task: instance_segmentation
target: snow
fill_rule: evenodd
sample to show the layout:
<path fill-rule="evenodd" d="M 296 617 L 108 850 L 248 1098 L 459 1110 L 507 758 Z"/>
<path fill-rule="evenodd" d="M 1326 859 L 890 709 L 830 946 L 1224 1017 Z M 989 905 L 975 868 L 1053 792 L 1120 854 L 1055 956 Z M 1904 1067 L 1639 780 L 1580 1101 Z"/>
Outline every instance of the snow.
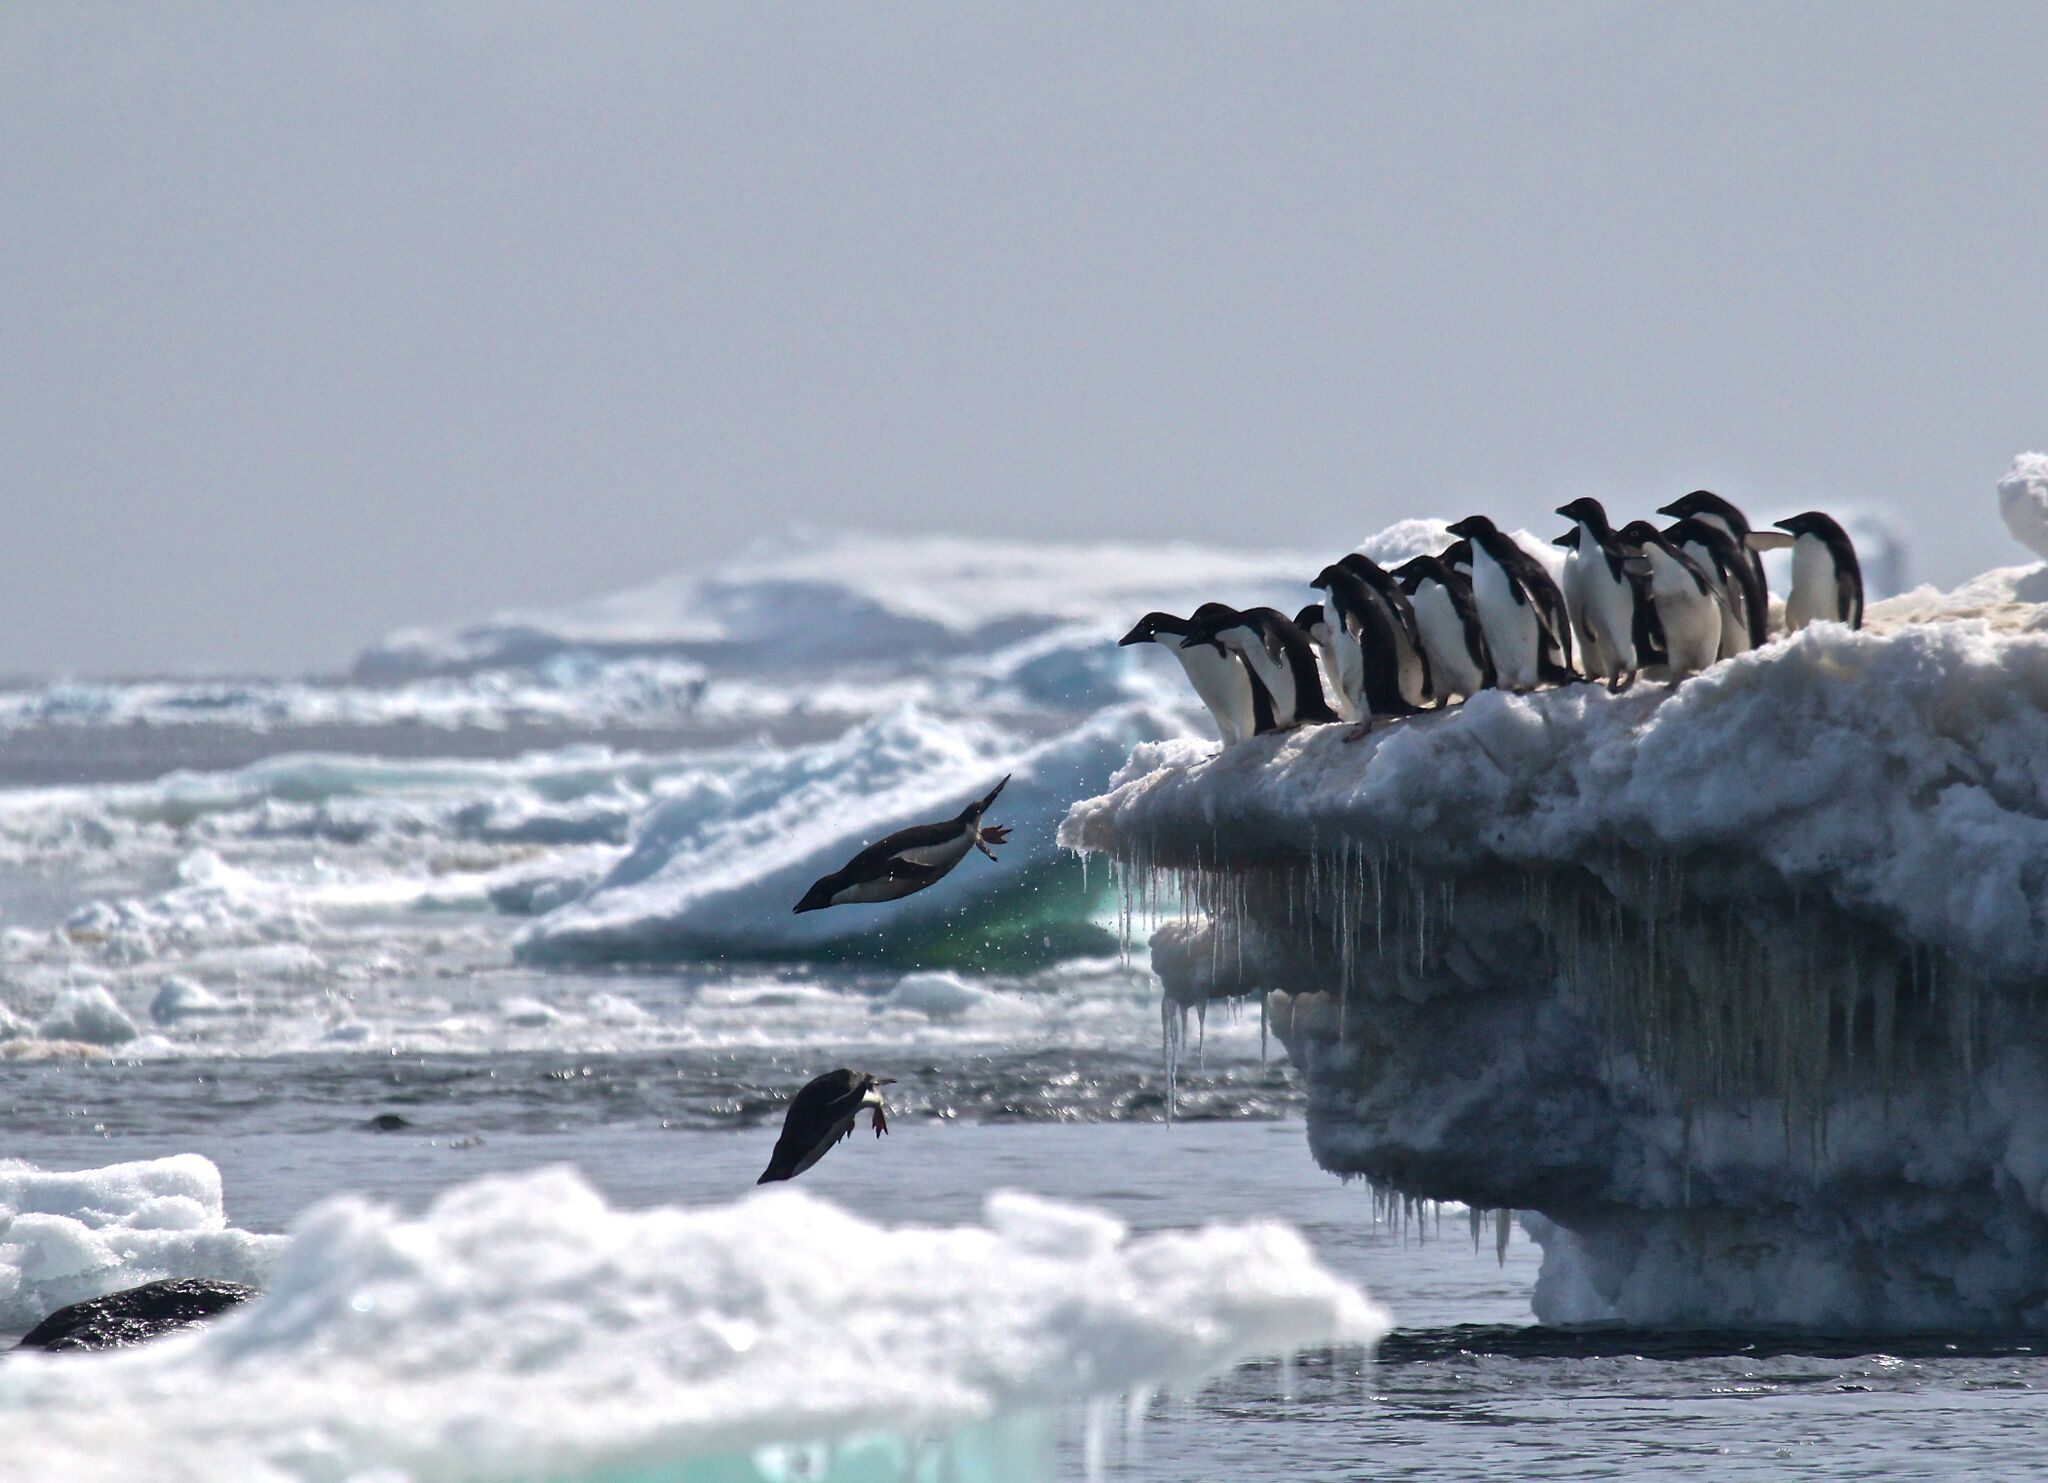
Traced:
<path fill-rule="evenodd" d="M 196 1154 L 182 1155 L 77 1172 L 48 1172 L 19 1161 L 0 1161 L 0 1333 L 22 1333 L 59 1307 L 150 1281 L 175 1277 L 212 1277 L 254 1285 L 265 1280 L 285 1238 L 238 1231 L 227 1224 L 220 1175 L 212 1162 Z"/>
<path fill-rule="evenodd" d="M 238 1479 L 652 1476 L 742 1478 L 781 1476 L 760 1449 L 825 1444 L 812 1476 L 907 1476 L 905 1452 L 919 1444 L 956 1464 L 995 1435 L 1021 1458 L 1046 1459 L 1045 1412 L 1065 1401 L 1196 1382 L 1243 1359 L 1328 1343 L 1373 1344 L 1388 1321 L 1360 1291 L 1323 1270 L 1294 1232 L 1270 1223 L 1134 1236 L 1108 1217 L 1011 1193 L 991 1196 L 982 1226 L 885 1228 L 792 1189 L 709 1209 L 614 1210 L 572 1171 L 556 1170 L 456 1187 L 415 1219 L 351 1197 L 332 1200 L 304 1217 L 261 1300 L 192 1334 L 106 1357 L 13 1357 L 0 1371 L 0 1426 L 23 1477 Z"/>
<path fill-rule="evenodd" d="M 44 1039 L 72 1041 L 93 1045 L 110 1046 L 134 1040 L 138 1034 L 137 1027 L 103 986 L 91 985 L 66 991 L 59 996 L 49 1012 L 39 1023 L 38 1032 Z"/>
<path fill-rule="evenodd" d="M 2048 454 L 2030 452 L 2016 456 L 2010 471 L 1998 486 L 2001 515 L 2014 538 L 2039 555 L 2048 556 Z"/>
<path fill-rule="evenodd" d="M 1348 744 L 1338 726 L 1258 739 L 1222 753 L 1180 740 L 1141 745 L 1105 794 L 1077 802 L 1060 828 L 1063 844 L 1109 855 L 1133 926 L 1157 923 L 1152 957 L 1171 999 L 1254 993 L 1308 1084 L 1311 1148 L 1326 1168 L 1369 1177 L 1388 1193 L 1531 1211 L 1547 1254 L 1539 1317 L 1662 1323 L 1781 1323 L 1875 1327 L 2048 1327 L 2037 1274 L 2048 1267 L 2048 1154 L 2033 1125 L 2048 1095 L 2035 993 L 2048 973 L 2048 633 L 2038 606 L 2043 568 L 2013 568 L 1944 595 L 1922 590 L 1873 606 L 1866 632 L 1819 624 L 1673 687 L 1645 684 L 1620 697 L 1588 684 L 1521 696 L 1493 692 Z"/>

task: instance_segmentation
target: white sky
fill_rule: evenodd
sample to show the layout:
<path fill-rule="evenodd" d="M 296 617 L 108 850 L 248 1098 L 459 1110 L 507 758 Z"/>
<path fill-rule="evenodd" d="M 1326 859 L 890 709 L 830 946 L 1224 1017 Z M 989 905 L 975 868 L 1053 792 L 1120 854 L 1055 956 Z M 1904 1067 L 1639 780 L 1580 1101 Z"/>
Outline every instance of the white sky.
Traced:
<path fill-rule="evenodd" d="M 1703 484 L 1753 507 L 1876 505 L 1910 530 L 1915 576 L 1944 581 L 2025 557 L 1998 525 L 1991 487 L 2015 451 L 2048 444 L 2048 10 L 2028 4 L 1564 5 L 288 5 L 8 5 L 0 19 L 0 671 L 336 667 L 381 630 L 563 600 L 701 563 L 793 523 L 1042 536 L 1185 535 L 1214 544 L 1344 547 L 1399 516 L 1484 511 L 1540 530 L 1553 505 L 1592 492 L 1626 515 Z"/>

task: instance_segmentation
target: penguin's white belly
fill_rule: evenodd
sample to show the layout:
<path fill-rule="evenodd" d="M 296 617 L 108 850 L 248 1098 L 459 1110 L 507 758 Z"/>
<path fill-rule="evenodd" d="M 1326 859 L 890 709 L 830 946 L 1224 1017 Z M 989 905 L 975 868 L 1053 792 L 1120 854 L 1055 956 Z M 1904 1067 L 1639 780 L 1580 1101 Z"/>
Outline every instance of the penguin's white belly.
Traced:
<path fill-rule="evenodd" d="M 1786 602 L 1786 622 L 1788 630 L 1795 632 L 1812 622 L 1841 620 L 1834 560 L 1825 543 L 1811 535 L 1801 535 L 1794 542 L 1791 591 Z"/>
<path fill-rule="evenodd" d="M 1397 658 L 1397 685 L 1402 698 L 1411 706 L 1424 707 L 1431 702 L 1429 673 L 1413 636 L 1391 609 L 1384 609 L 1388 623 L 1394 635 Z"/>
<path fill-rule="evenodd" d="M 1607 666 L 1601 678 L 1614 678 L 1632 671 L 1637 667 L 1634 633 L 1636 599 L 1634 589 L 1625 577 L 1616 580 L 1603 555 L 1586 562 L 1589 569 L 1583 576 L 1585 625 L 1599 644 Z"/>
<path fill-rule="evenodd" d="M 1516 601 L 1517 591 L 1508 575 L 1495 561 L 1476 549 L 1473 572 L 1474 602 L 1493 658 L 1499 682 L 1504 688 L 1526 690 L 1538 685 L 1538 648 L 1541 627 L 1532 603 Z"/>
<path fill-rule="evenodd" d="M 913 893 L 920 888 L 921 883 L 892 877 L 882 877 L 876 879 L 853 883 L 834 892 L 829 904 L 833 905 L 878 903 L 896 900 Z"/>
<path fill-rule="evenodd" d="M 1241 663 L 1205 644 L 1186 649 L 1170 644 L 1182 664 L 1191 684 L 1216 721 L 1224 746 L 1233 745 L 1251 734 L 1254 728 L 1251 682 Z"/>
<path fill-rule="evenodd" d="M 1461 619 L 1449 591 L 1439 583 L 1421 580 L 1412 599 L 1419 631 L 1440 700 L 1476 694 L 1483 684 L 1483 674 L 1469 652 Z"/>
<path fill-rule="evenodd" d="M 1688 577 L 1675 580 L 1668 588 L 1660 584 L 1655 594 L 1658 617 L 1665 633 L 1669 672 L 1675 676 L 1696 674 L 1711 666 L 1718 656 L 1722 635 L 1720 605 L 1710 594 L 1700 592 Z"/>
<path fill-rule="evenodd" d="M 1330 636 L 1330 651 L 1334 657 L 1335 671 L 1332 676 L 1332 687 L 1338 697 L 1337 705 L 1343 719 L 1356 721 L 1364 719 L 1366 712 L 1364 697 L 1364 658 L 1356 637 L 1345 624 L 1333 600 L 1326 596 L 1324 604 L 1325 620 Z"/>
<path fill-rule="evenodd" d="M 1567 553 L 1560 583 L 1572 627 L 1582 670 L 1593 679 L 1606 679 L 1612 674 L 1611 662 L 1598 638 L 1587 626 L 1588 593 L 1585 587 L 1589 579 L 1587 559 L 1574 550 Z"/>
<path fill-rule="evenodd" d="M 1361 719 L 1357 712 L 1356 702 L 1345 686 L 1342 667 L 1342 656 L 1331 639 L 1324 637 L 1314 640 L 1334 708 L 1342 720 L 1353 721 Z M 1329 628 L 1325 625 L 1319 632 L 1327 633 Z"/>
<path fill-rule="evenodd" d="M 963 829 L 958 837 L 936 844 L 901 850 L 896 857 L 911 863 L 948 869 L 960 862 L 971 847 L 973 840 L 973 830 Z"/>
<path fill-rule="evenodd" d="M 1292 668 L 1272 656 L 1258 635 L 1244 630 L 1230 630 L 1224 641 L 1232 645 L 1265 685 L 1272 699 L 1275 725 L 1282 728 L 1290 727 L 1295 723 L 1297 695 Z"/>

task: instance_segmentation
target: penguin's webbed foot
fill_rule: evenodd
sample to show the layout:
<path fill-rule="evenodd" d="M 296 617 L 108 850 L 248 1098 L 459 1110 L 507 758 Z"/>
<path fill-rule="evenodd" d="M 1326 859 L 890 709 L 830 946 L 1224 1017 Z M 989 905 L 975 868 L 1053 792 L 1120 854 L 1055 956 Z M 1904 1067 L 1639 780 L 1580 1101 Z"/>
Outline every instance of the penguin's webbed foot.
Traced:
<path fill-rule="evenodd" d="M 1632 670 L 1625 677 L 1617 675 L 1610 678 L 1607 687 L 1610 694 L 1620 694 L 1632 688 L 1638 676 L 1638 672 Z"/>
<path fill-rule="evenodd" d="M 985 825 L 978 830 L 975 841 L 976 848 L 993 861 L 997 857 L 989 846 L 1007 844 L 1011 831 L 1010 826 Z"/>
<path fill-rule="evenodd" d="M 885 1107 L 877 1102 L 871 1109 L 871 1124 L 874 1134 L 878 1138 L 886 1134 L 888 1130 Z"/>
<path fill-rule="evenodd" d="M 1343 736 L 1343 742 L 1350 743 L 1361 740 L 1369 736 L 1374 729 L 1375 722 L 1369 719 L 1355 726 Z"/>

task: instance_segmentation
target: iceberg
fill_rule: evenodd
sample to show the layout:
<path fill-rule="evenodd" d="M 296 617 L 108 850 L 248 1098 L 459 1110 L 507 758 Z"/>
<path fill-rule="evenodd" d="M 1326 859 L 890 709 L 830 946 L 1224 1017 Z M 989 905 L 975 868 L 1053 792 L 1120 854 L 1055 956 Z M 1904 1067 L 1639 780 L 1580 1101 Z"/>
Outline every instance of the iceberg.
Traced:
<path fill-rule="evenodd" d="M 10 1358 L 0 1369 L 0 1433 L 21 1476 L 109 1479 L 441 1478 L 739 1480 L 1049 1479 L 1058 1408 L 1158 1386 L 1189 1386 L 1240 1361 L 1315 1345 L 1376 1343 L 1388 1319 L 1361 1291 L 1323 1270 L 1296 1233 L 1272 1223 L 1137 1235 L 1095 1213 L 1010 1193 L 991 1196 L 981 1226 L 886 1228 L 791 1189 L 706 1209 L 615 1210 L 569 1169 L 458 1186 L 412 1219 L 351 1196 L 327 1202 L 303 1217 L 262 1298 L 200 1330 L 119 1354 Z"/>
<path fill-rule="evenodd" d="M 1389 1196 L 1521 1211 L 1546 1254 L 1534 1307 L 1543 1320 L 1909 1328 L 2048 1328 L 2047 1055 L 2039 992 L 2048 982 L 2048 608 L 2048 567 L 1996 571 L 1946 596 L 1924 588 L 1872 606 L 1865 632 L 1819 625 L 1673 687 L 1646 684 L 1618 697 L 1589 684 L 1522 696 L 1490 692 L 1348 744 L 1336 726 L 1259 739 L 1222 752 L 1180 739 L 1141 745 L 1107 791 L 1075 804 L 1060 828 L 1065 845 L 1110 859 L 1125 921 L 1161 923 L 1152 950 L 1172 1012 L 1217 997 L 1251 995 L 1307 1081 L 1310 1148 L 1324 1168 L 1372 1180 Z"/>

